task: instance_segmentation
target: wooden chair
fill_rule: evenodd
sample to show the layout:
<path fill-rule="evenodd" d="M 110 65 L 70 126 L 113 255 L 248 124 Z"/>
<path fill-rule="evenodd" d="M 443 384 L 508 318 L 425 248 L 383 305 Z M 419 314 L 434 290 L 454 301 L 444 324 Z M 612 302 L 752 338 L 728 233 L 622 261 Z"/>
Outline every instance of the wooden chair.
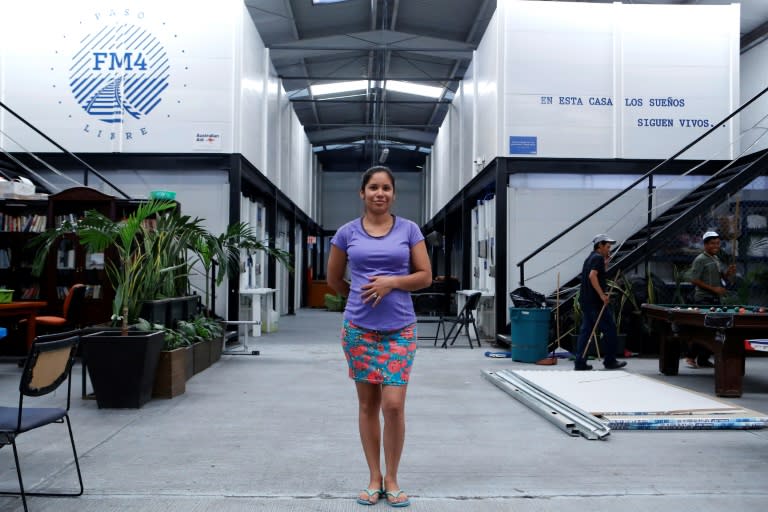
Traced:
<path fill-rule="evenodd" d="M 50 315 L 36 316 L 36 323 L 38 328 L 42 328 L 48 332 L 81 327 L 85 297 L 86 286 L 83 284 L 74 284 L 70 288 L 64 301 L 61 316 Z"/>
<path fill-rule="evenodd" d="M 83 483 L 71 425 L 68 414 L 70 406 L 71 388 L 71 370 L 80 336 L 63 333 L 37 337 L 27 357 L 19 386 L 19 398 L 17 406 L 0 406 L 0 447 L 7 445 L 12 446 L 19 487 L 19 491 L 0 491 L 0 495 L 12 495 L 21 496 L 24 510 L 28 512 L 26 496 L 79 496 L 83 494 Z M 27 492 L 24 487 L 18 452 L 17 439 L 22 434 L 54 423 L 66 423 L 75 463 L 79 485 L 79 490 L 75 492 Z M 67 380 L 66 407 L 27 407 L 24 402 L 25 397 L 41 397 L 52 393 Z M 64 394 L 56 394 L 60 398 L 64 399 Z"/>

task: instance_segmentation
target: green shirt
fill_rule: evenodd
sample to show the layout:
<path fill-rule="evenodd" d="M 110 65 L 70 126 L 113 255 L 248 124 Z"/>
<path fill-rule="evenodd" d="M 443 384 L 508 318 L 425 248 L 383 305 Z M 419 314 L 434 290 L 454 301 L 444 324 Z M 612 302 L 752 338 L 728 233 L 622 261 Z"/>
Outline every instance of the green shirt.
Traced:
<path fill-rule="evenodd" d="M 699 280 L 712 287 L 722 287 L 722 264 L 717 256 L 712 256 L 703 252 L 694 259 L 689 272 L 689 280 Z M 694 293 L 694 300 L 699 303 L 709 303 L 720 304 L 720 297 L 706 289 L 696 286 Z"/>

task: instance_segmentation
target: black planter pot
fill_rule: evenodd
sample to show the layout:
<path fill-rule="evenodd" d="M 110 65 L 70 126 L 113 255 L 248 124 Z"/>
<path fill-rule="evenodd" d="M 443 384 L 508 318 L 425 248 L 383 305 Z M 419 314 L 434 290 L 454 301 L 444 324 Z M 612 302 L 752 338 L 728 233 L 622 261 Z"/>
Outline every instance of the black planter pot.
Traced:
<path fill-rule="evenodd" d="M 81 338 L 89 372 L 99 408 L 139 408 L 151 399 L 159 357 L 164 343 L 164 335 L 162 331 L 151 332 L 137 331 L 130 331 L 125 335 L 118 331 L 102 331 L 85 335 Z"/>
<path fill-rule="evenodd" d="M 179 320 L 187 320 L 186 313 L 187 308 L 186 305 L 186 297 L 174 297 L 168 299 L 169 306 L 168 313 L 168 326 L 175 329 Z"/>
<path fill-rule="evenodd" d="M 168 327 L 172 325 L 168 323 L 170 318 L 169 309 L 170 306 L 169 299 L 143 300 L 140 312 L 140 317 L 146 320 L 152 324 L 159 324 Z"/>
<path fill-rule="evenodd" d="M 191 319 L 197 315 L 199 309 L 200 297 L 199 295 L 193 295 L 189 296 L 183 297 L 184 301 L 184 318 L 187 320 Z"/>

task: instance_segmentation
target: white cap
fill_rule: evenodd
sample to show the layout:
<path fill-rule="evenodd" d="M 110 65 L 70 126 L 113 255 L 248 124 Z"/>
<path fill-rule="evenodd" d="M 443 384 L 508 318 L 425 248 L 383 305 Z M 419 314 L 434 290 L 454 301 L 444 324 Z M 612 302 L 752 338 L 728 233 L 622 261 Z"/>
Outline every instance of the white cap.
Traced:
<path fill-rule="evenodd" d="M 717 232 L 713 231 L 708 231 L 703 234 L 702 238 L 703 242 L 710 238 L 720 238 L 719 234 Z"/>
<path fill-rule="evenodd" d="M 597 234 L 592 240 L 592 244 L 593 246 L 598 243 L 605 242 L 612 244 L 616 243 L 616 240 L 611 239 L 608 235 L 604 234 Z"/>

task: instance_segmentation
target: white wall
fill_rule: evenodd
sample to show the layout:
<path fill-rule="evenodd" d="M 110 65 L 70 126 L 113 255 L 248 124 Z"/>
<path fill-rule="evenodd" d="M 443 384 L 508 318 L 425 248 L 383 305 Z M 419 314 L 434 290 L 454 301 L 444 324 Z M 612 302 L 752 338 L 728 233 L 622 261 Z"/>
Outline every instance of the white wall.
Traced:
<path fill-rule="evenodd" d="M 181 8 L 181 2 L 135 1 L 127 9 L 124 2 L 85 0 L 75 4 L 48 0 L 33 0 L 28 2 L 4 3 L 0 29 L 6 39 L 0 50 L 4 54 L 0 96 L 12 108 L 73 152 L 232 152 L 234 147 L 233 129 L 236 83 L 234 75 L 234 48 L 242 5 L 235 0 L 195 5 L 195 9 Z M 86 109 L 94 93 L 102 91 L 101 99 L 111 106 L 108 85 L 118 78 L 122 106 L 117 105 L 117 115 L 106 113 L 111 109 Z M 36 137 L 28 140 L 30 151 L 46 151 L 49 146 Z M 0 121 L 5 129 L 13 129 L 14 122 L 4 112 Z M 116 118 L 123 122 L 104 122 Z"/>
<path fill-rule="evenodd" d="M 241 153 L 311 218 L 317 214 L 313 193 L 317 182 L 317 163 L 310 145 L 269 60 L 269 55 L 242 0 L 221 0 L 215 3 L 135 0 L 128 3 L 111 0 L 83 0 L 75 3 L 52 0 L 31 0 L 27 2 L 4 2 L 0 19 L 0 99 L 70 151 L 78 153 Z M 223 231 L 228 221 L 229 187 L 227 172 L 198 171 L 193 175 L 157 169 L 104 174 L 129 195 L 145 198 L 152 189 L 174 189 L 185 213 L 206 219 L 207 226 L 214 232 Z M 4 111 L 0 113 L 0 128 L 18 140 L 26 151 L 58 151 Z M 0 146 L 9 151 L 21 151 L 19 145 L 0 135 Z M 94 109 L 91 100 L 98 91 L 108 108 Z M 109 194 L 115 193 L 94 178 L 91 184 Z M 219 291 L 219 307 L 225 307 L 225 288 Z M 146 86 L 142 95 L 132 93 Z"/>
<path fill-rule="evenodd" d="M 498 0 L 497 9 L 473 58 L 471 84 L 457 98 L 458 102 L 446 118 L 434 145 L 429 187 L 434 189 L 429 215 L 435 215 L 472 177 L 465 169 L 467 153 L 487 166 L 495 157 L 600 158 L 667 158 L 713 126 L 739 105 L 739 5 L 644 5 Z M 715 131 L 704 144 L 686 153 L 683 158 L 729 158 L 735 155 L 730 145 L 739 129 L 738 120 L 726 129 Z M 458 144 L 461 148 L 456 159 L 456 149 L 444 147 Z M 465 134 L 471 125 L 472 139 Z M 454 176 L 460 176 L 459 184 L 452 181 Z M 464 135 L 456 136 L 457 125 Z"/>
<path fill-rule="evenodd" d="M 268 167 L 266 143 L 267 137 L 264 128 L 264 122 L 267 115 L 268 99 L 267 89 L 271 64 L 268 53 L 244 4 L 242 4 L 242 12 L 239 18 L 242 33 L 239 44 L 235 44 L 235 51 L 238 55 L 237 63 L 239 67 L 234 74 L 240 78 L 238 101 L 234 109 L 238 123 L 237 128 L 238 138 L 235 151 L 240 153 L 260 171 Z"/>
<path fill-rule="evenodd" d="M 741 104 L 748 101 L 768 86 L 768 40 L 750 49 L 741 56 Z M 741 150 L 751 153 L 768 148 L 768 122 L 766 118 L 768 114 L 768 92 L 741 113 Z"/>
<path fill-rule="evenodd" d="M 504 129 L 499 135 L 499 156 L 517 155 L 509 146 L 509 136 L 534 136 L 538 144 L 535 156 L 605 158 L 666 158 L 712 127 L 736 107 L 738 98 L 739 5 L 695 6 L 600 4 L 557 2 L 499 2 L 499 8 L 505 29 L 503 33 L 504 70 L 502 78 Z M 727 151 L 720 158 L 728 158 L 729 130 L 719 130 L 706 145 L 684 156 L 688 158 L 709 158 L 713 147 Z M 663 126 L 651 126 L 661 119 Z"/>
<path fill-rule="evenodd" d="M 265 168 L 261 171 L 274 183 L 278 183 L 281 164 L 282 149 L 281 144 L 282 137 L 281 128 L 281 122 L 282 118 L 281 113 L 285 93 L 274 70 L 271 65 L 267 79 L 267 103 L 266 116 L 263 126 L 263 133 L 266 134 L 267 154 L 267 160 Z"/>
<path fill-rule="evenodd" d="M 268 54 L 242 0 L 222 0 L 215 3 L 137 0 L 128 3 L 106 0 L 83 0 L 74 4 L 52 0 L 4 3 L 0 20 L 0 99 L 73 153 L 241 153 L 307 214 L 311 206 L 310 192 L 313 169 L 310 146 L 272 68 Z M 53 147 L 3 111 L 0 115 L 0 127 L 30 151 L 54 151 Z M 9 151 L 20 151 L 19 147 L 3 135 L 0 144 Z"/>
<path fill-rule="evenodd" d="M 504 30 L 503 19 L 499 9 L 503 1 L 497 3 L 497 8 L 475 53 L 472 64 L 475 70 L 475 94 L 477 94 L 475 115 L 477 119 L 475 138 L 475 155 L 487 163 L 491 162 L 499 152 L 497 140 L 502 128 L 500 102 L 499 96 L 504 65 L 501 56 L 500 42 Z"/>

